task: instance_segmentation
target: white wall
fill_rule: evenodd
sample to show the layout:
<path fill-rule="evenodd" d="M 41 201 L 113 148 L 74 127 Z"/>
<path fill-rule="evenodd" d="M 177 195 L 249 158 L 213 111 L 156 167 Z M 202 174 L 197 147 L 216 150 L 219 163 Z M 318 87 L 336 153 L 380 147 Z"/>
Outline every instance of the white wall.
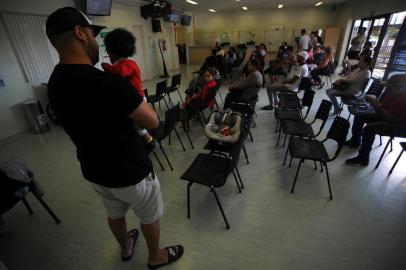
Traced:
<path fill-rule="evenodd" d="M 19 104 L 24 101 L 31 98 L 37 98 L 41 100 L 43 106 L 45 107 L 47 103 L 46 92 L 44 87 L 28 84 L 25 80 L 24 76 L 3 25 L 0 19 L 0 74 L 5 81 L 6 87 L 0 88 L 0 139 L 8 137 L 30 129 L 23 111 Z M 177 49 L 173 43 L 174 35 L 173 24 L 162 22 L 163 33 L 153 33 L 150 19 L 145 21 L 140 15 L 140 11 L 138 6 L 113 3 L 111 16 L 107 17 L 93 17 L 95 23 L 102 24 L 110 28 L 124 27 L 134 32 L 134 26 L 139 26 L 142 30 L 144 39 L 137 38 L 137 42 L 142 42 L 144 46 L 145 51 L 143 52 L 146 65 L 143 75 L 143 79 L 149 79 L 162 73 L 162 62 L 155 42 L 160 38 L 165 38 L 168 45 L 172 44 L 164 54 L 167 64 L 168 70 L 179 68 Z M 43 15 L 48 15 L 57 9 L 66 6 L 74 6 L 75 1 L 69 0 L 0 0 L 0 11 L 7 12 L 14 12 Z"/>

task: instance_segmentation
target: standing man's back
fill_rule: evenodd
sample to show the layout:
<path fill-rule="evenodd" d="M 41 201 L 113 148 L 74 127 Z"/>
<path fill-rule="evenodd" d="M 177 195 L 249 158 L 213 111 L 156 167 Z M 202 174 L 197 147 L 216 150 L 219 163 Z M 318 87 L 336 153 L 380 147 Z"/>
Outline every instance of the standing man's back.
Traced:
<path fill-rule="evenodd" d="M 160 225 L 159 220 L 163 213 L 163 201 L 161 195 L 159 182 L 153 171 L 152 164 L 147 155 L 142 141 L 133 128 L 133 121 L 145 128 L 157 128 L 158 120 L 155 111 L 151 109 L 128 81 L 116 75 L 103 72 L 93 67 L 98 61 L 99 52 L 96 37 L 103 27 L 90 24 L 86 17 L 75 8 L 66 7 L 56 11 L 48 17 L 46 25 L 47 36 L 59 53 L 60 63 L 55 68 L 48 83 L 49 99 L 57 117 L 75 145 L 84 178 L 88 180 L 101 198 L 107 211 L 109 227 L 121 247 L 121 260 L 128 261 L 133 256 L 135 244 L 139 234 L 137 229 L 127 231 L 126 214 L 130 207 L 140 219 L 141 229 L 146 240 L 149 252 L 148 267 L 154 269 L 175 261 L 183 255 L 183 247 L 179 245 L 160 249 L 159 244 Z"/>

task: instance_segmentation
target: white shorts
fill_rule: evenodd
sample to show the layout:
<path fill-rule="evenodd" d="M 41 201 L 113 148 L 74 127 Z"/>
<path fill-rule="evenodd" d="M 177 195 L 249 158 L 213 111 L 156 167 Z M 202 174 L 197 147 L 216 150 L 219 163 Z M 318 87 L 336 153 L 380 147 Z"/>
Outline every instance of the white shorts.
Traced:
<path fill-rule="evenodd" d="M 149 175 L 138 184 L 122 188 L 109 188 L 97 184 L 91 183 L 96 192 L 100 194 L 107 211 L 108 217 L 111 219 L 123 218 L 130 207 L 139 218 L 142 224 L 150 224 L 159 220 L 163 213 L 164 208 L 163 206 L 163 202 L 160 190 L 160 184 L 158 179 L 155 174 L 155 180 Z"/>

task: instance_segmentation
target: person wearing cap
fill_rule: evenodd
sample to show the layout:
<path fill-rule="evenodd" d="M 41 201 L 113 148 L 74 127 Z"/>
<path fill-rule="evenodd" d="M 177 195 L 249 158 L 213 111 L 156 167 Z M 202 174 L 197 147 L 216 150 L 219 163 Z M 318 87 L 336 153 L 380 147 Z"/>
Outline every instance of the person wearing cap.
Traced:
<path fill-rule="evenodd" d="M 93 66 L 99 61 L 99 49 L 95 38 L 104 27 L 91 24 L 83 14 L 75 8 L 65 7 L 53 12 L 46 20 L 46 34 L 60 56 L 60 63 L 56 65 L 48 83 L 48 94 L 50 102 L 60 123 L 75 145 L 83 176 L 100 196 L 107 211 L 109 227 L 121 247 L 121 259 L 126 262 L 132 258 L 135 244 L 139 234 L 137 229 L 127 231 L 125 215 L 130 207 L 140 219 L 142 233 L 146 240 L 149 252 L 148 267 L 154 269 L 175 261 L 183 255 L 183 247 L 179 245 L 161 249 L 159 245 L 160 225 L 159 220 L 163 213 L 163 203 L 159 182 L 153 170 L 151 161 L 148 157 L 142 140 L 133 127 L 133 121 L 144 128 L 152 129 L 157 127 L 159 122 L 155 111 L 147 105 L 129 81 L 116 74 L 101 71 Z"/>
<path fill-rule="evenodd" d="M 277 92 L 287 92 L 296 91 L 300 84 L 302 78 L 309 76 L 309 71 L 307 66 L 306 61 L 308 57 L 308 53 L 306 51 L 302 51 L 296 54 L 297 61 L 296 59 L 297 63 L 292 66 L 291 69 L 286 78 L 286 80 L 281 83 L 276 83 L 272 84 L 267 87 L 267 93 L 269 98 L 270 104 L 261 109 L 268 110 L 273 110 L 274 106 L 278 103 L 277 100 Z"/>
<path fill-rule="evenodd" d="M 353 148 L 359 148 L 359 152 L 356 157 L 346 160 L 346 164 L 356 166 L 354 165 L 367 166 L 369 163 L 369 155 L 376 135 L 387 136 L 406 136 L 406 75 L 401 74 L 391 76 L 386 83 L 386 87 L 384 92 L 380 97 L 366 96 L 365 99 L 375 109 L 375 113 L 360 113 L 355 116 L 352 128 L 352 138 L 344 143 Z"/>
<path fill-rule="evenodd" d="M 358 69 L 354 70 L 353 72 L 343 78 L 335 81 L 330 89 L 326 90 L 327 95 L 332 102 L 334 111 L 333 110 L 332 116 L 338 115 L 339 111 L 339 106 L 336 96 L 352 96 L 363 90 L 362 88 L 366 86 L 366 82 L 371 77 L 371 73 L 370 69 L 369 69 L 372 63 L 372 58 L 368 56 L 363 56 L 365 57 L 361 57 L 358 65 Z"/>

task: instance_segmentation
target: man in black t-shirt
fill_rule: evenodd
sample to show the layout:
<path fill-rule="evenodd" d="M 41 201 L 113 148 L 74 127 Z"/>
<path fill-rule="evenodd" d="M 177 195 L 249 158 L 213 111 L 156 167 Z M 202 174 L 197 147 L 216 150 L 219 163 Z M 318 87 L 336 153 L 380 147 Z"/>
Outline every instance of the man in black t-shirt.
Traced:
<path fill-rule="evenodd" d="M 74 8 L 66 7 L 56 11 L 49 16 L 46 23 L 46 34 L 60 55 L 60 63 L 55 67 L 48 84 L 48 95 L 56 116 L 76 147 L 78 158 L 84 178 L 88 180 L 96 191 L 100 195 L 107 210 L 110 229 L 121 246 L 121 255 L 123 262 L 131 259 L 138 234 L 136 229 L 127 232 L 125 215 L 130 207 L 140 219 L 142 231 L 147 243 L 149 252 L 148 266 L 154 269 L 180 259 L 184 248 L 180 245 L 160 249 L 159 244 L 160 225 L 159 220 L 163 213 L 163 205 L 159 182 L 153 173 L 152 164 L 145 151 L 141 137 L 137 135 L 132 125 L 133 120 L 145 128 L 156 128 L 158 124 L 157 116 L 127 80 L 113 74 L 104 72 L 93 67 L 98 61 L 99 52 L 96 37 L 103 27 L 92 25 L 82 13 Z"/>

